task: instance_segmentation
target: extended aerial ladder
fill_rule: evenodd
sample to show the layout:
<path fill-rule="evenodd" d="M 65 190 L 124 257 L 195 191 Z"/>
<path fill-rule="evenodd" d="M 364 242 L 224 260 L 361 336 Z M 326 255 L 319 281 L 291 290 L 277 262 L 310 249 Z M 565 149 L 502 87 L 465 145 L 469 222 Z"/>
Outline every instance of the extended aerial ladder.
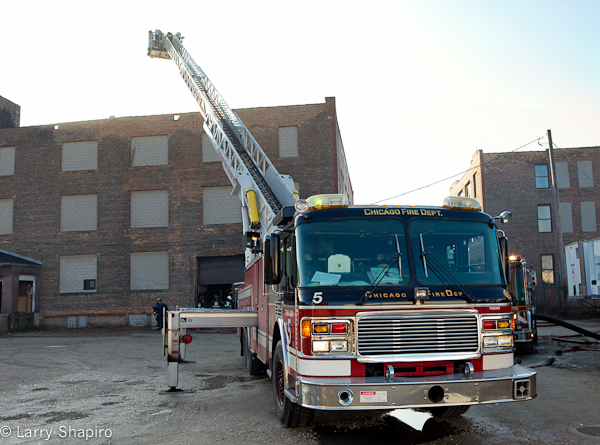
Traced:
<path fill-rule="evenodd" d="M 246 241 L 246 266 L 261 252 L 261 240 L 275 229 L 277 222 L 276 216 L 286 206 L 293 206 L 298 198 L 291 176 L 279 174 L 264 152 L 240 119 L 230 108 L 203 71 L 195 62 L 181 43 L 183 37 L 179 34 L 156 32 L 149 31 L 148 56 L 156 58 L 171 59 L 176 63 L 182 77 L 199 105 L 204 122 L 203 127 L 219 157 L 233 188 L 232 194 L 236 194 L 241 201 L 243 229 Z M 257 327 L 258 311 L 224 310 L 189 308 L 181 308 L 167 313 L 166 338 L 163 345 L 168 355 L 168 384 L 171 392 L 177 391 L 178 382 L 178 366 L 185 360 L 185 345 L 192 340 L 187 329 L 210 327 Z"/>
<path fill-rule="evenodd" d="M 182 44 L 182 34 L 163 33 L 157 30 L 149 32 L 148 55 L 155 58 L 171 59 L 175 62 L 184 80 L 200 107 L 200 111 L 204 120 L 204 129 L 217 153 L 233 188 L 232 194 L 237 194 L 242 204 L 242 213 L 243 229 L 246 236 L 246 265 L 250 262 L 258 250 L 258 241 L 272 230 L 273 220 L 284 206 L 293 206 L 298 197 L 291 176 L 279 174 L 262 149 L 240 119 L 230 108 L 203 71 L 195 62 Z"/>

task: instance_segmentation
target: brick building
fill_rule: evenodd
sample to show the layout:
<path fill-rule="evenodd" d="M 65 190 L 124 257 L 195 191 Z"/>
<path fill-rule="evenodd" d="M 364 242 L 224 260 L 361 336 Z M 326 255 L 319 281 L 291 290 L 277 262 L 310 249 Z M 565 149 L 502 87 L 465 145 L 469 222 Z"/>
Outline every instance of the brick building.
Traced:
<path fill-rule="evenodd" d="M 117 118 L 43 126 L 0 129 L 0 249 L 41 266 L 41 272 L 34 281 L 31 310 L 36 313 L 41 327 L 147 325 L 151 319 L 152 305 L 160 297 L 171 307 L 194 307 L 201 296 L 209 298 L 227 295 L 233 283 L 243 280 L 244 256 L 240 204 L 236 196 L 232 196 L 230 183 L 214 150 L 202 128 L 203 121 L 200 113 Z M 352 188 L 337 120 L 334 98 L 326 98 L 325 103 L 235 110 L 280 173 L 292 176 L 302 197 L 320 193 L 347 193 L 352 201 Z M 19 282 L 34 275 L 28 272 L 27 278 L 2 276 L 0 283 L 15 282 L 16 286 L 3 286 L 0 311 L 9 315 L 19 313 Z"/>
<path fill-rule="evenodd" d="M 460 180 L 455 182 L 450 189 L 450 194 L 474 197 L 479 201 L 486 213 L 495 216 L 506 210 L 512 212 L 512 220 L 502 227 L 509 239 L 511 253 L 522 255 L 528 262 L 532 263 L 538 277 L 538 284 L 535 294 L 542 299 L 541 306 L 558 296 L 557 274 L 558 270 L 558 244 L 554 216 L 555 209 L 551 184 L 548 150 L 525 152 L 501 153 L 487 153 L 477 150 L 471 160 L 470 167 Z M 564 245 L 599 237 L 598 225 L 600 206 L 600 194 L 594 178 L 600 168 L 600 147 L 555 149 L 555 162 L 559 195 L 559 208 Z M 563 290 L 565 287 L 566 272 L 562 271 Z M 567 268 L 571 268 L 573 264 L 567 264 Z"/>

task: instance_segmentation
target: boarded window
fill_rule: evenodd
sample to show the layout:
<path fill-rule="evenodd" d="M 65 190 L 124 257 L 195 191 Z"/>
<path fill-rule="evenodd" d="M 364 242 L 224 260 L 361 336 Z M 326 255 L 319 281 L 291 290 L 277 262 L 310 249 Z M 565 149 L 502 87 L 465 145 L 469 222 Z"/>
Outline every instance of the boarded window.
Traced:
<path fill-rule="evenodd" d="M 222 224 L 236 224 L 242 222 L 241 209 L 241 204 L 237 195 L 231 195 L 231 186 L 223 187 L 203 187 L 203 225 Z"/>
<path fill-rule="evenodd" d="M 130 259 L 130 290 L 169 290 L 169 257 L 168 252 L 143 252 L 141 253 L 132 253 Z"/>
<path fill-rule="evenodd" d="M 205 163 L 220 162 L 220 159 L 209 137 L 206 133 L 202 133 L 202 162 Z"/>
<path fill-rule="evenodd" d="M 282 158 L 299 157 L 298 142 L 298 127 L 279 127 L 279 156 Z"/>
<path fill-rule="evenodd" d="M 169 223 L 169 202 L 167 190 L 157 190 L 155 191 L 140 191 L 131 193 L 131 228 L 145 228 L 168 227 Z"/>
<path fill-rule="evenodd" d="M 570 180 L 568 166 L 569 164 L 566 162 L 555 162 L 556 172 L 557 184 L 558 188 L 570 188 Z"/>
<path fill-rule="evenodd" d="M 9 235 L 13 233 L 13 199 L 0 199 L 0 235 Z"/>
<path fill-rule="evenodd" d="M 596 212 L 595 207 L 595 202 L 581 202 L 581 214 L 582 228 L 582 232 L 597 232 Z"/>
<path fill-rule="evenodd" d="M 83 141 L 81 142 L 70 142 L 62 144 L 62 171 L 71 171 L 94 170 L 98 169 L 98 141 Z"/>
<path fill-rule="evenodd" d="M 9 176 L 14 175 L 15 169 L 15 147 L 2 147 L 0 150 L 0 176 Z"/>
<path fill-rule="evenodd" d="M 569 233 L 573 232 L 573 226 L 572 207 L 571 203 L 560 203 L 560 213 L 562 232 L 565 233 Z"/>
<path fill-rule="evenodd" d="M 82 231 L 93 231 L 97 230 L 97 194 L 88 194 L 86 195 L 69 195 L 61 197 L 61 215 L 60 228 L 61 232 Z"/>
<path fill-rule="evenodd" d="M 592 161 L 581 161 L 577 163 L 578 168 L 578 172 L 579 186 L 581 188 L 594 187 L 593 178 Z"/>
<path fill-rule="evenodd" d="M 96 292 L 97 268 L 97 255 L 78 255 L 76 256 L 64 256 L 60 257 L 60 275 L 59 292 L 64 293 L 80 292 L 84 293 Z M 90 289 L 89 282 L 93 280 L 94 287 Z"/>
<path fill-rule="evenodd" d="M 164 135 L 160 136 L 136 137 L 131 138 L 131 165 L 134 167 L 149 166 L 168 165 L 168 136 Z"/>

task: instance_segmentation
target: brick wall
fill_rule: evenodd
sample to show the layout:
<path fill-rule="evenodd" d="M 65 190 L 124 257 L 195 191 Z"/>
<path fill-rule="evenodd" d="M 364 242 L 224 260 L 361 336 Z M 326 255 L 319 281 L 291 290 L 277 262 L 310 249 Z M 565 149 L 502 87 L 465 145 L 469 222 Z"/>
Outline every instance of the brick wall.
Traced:
<path fill-rule="evenodd" d="M 42 327 L 67 326 L 66 316 L 86 316 L 89 324 L 92 317 L 103 317 L 111 323 L 128 325 L 129 314 L 149 314 L 157 297 L 163 298 L 169 307 L 193 305 L 197 257 L 243 255 L 241 223 L 207 224 L 204 220 L 203 193 L 206 189 L 224 187 L 230 191 L 231 187 L 220 163 L 202 157 L 213 148 L 203 146 L 202 119 L 199 113 L 187 113 L 174 120 L 172 115 L 114 118 L 96 121 L 63 123 L 56 125 L 0 129 L 0 148 L 15 147 L 15 174 L 0 177 L 0 202 L 12 201 L 14 229 L 11 234 L 0 235 L 0 248 L 42 261 L 42 293 L 39 297 Z M 306 197 L 314 194 L 338 192 L 334 179 L 338 173 L 331 153 L 343 154 L 343 146 L 330 133 L 330 105 L 319 104 L 235 110 L 281 174 L 288 174 L 301 184 L 301 196 Z M 168 252 L 168 289 L 152 290 L 131 290 L 131 254 Z M 79 292 L 60 293 L 60 257 L 78 256 L 97 256 L 97 292 Z M 133 228 L 131 222 L 132 194 L 158 190 L 168 192 L 168 226 Z M 97 195 L 97 229 L 85 231 L 61 231 L 61 201 L 64 196 Z M 79 143 L 97 142 L 97 169 L 63 171 L 63 147 Z M 279 127 L 298 127 L 298 158 L 279 158 Z M 141 161 L 150 150 L 152 141 L 156 142 L 155 151 L 164 153 L 164 141 L 167 141 L 167 165 L 160 161 Z M 346 187 L 351 188 L 346 170 Z M 146 150 L 144 157 L 136 157 Z"/>

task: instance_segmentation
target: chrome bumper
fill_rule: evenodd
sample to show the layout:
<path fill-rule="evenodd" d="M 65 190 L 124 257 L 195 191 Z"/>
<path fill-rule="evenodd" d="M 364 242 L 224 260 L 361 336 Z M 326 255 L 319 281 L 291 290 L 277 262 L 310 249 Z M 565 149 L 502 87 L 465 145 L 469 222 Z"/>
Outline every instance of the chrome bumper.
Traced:
<path fill-rule="evenodd" d="M 471 377 L 460 374 L 408 378 L 399 376 L 387 382 L 384 377 L 340 378 L 300 377 L 296 382 L 297 401 L 300 405 L 315 409 L 340 410 L 392 409 L 399 408 L 429 408 L 445 406 L 468 405 L 529 400 L 536 396 L 536 372 L 526 367 L 516 365 L 511 368 L 473 373 Z"/>

